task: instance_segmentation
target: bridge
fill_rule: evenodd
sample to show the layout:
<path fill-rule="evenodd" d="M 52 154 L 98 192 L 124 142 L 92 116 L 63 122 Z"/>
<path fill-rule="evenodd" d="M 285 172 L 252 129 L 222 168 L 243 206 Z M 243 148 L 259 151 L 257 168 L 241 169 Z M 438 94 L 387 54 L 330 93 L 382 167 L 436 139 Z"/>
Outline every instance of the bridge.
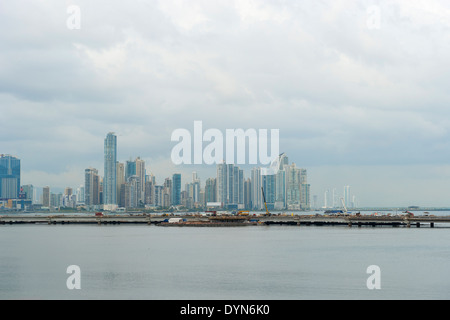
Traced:
<path fill-rule="evenodd" d="M 264 215 L 246 216 L 238 216 L 242 222 L 254 222 L 248 225 L 281 225 L 304 226 L 340 226 L 357 227 L 370 226 L 415 227 L 428 226 L 432 228 L 437 224 L 446 224 L 450 223 L 450 216 L 439 216 L 429 215 L 425 216 L 399 215 L 381 215 L 379 216 L 371 215 L 289 215 L 277 214 L 268 216 Z M 93 214 L 73 215 L 10 215 L 0 216 L 0 225 L 27 224 L 45 224 L 49 225 L 80 224 L 114 225 L 127 224 L 138 224 L 157 225 L 168 223 L 168 219 L 180 219 L 184 222 L 214 223 L 214 221 L 211 216 L 199 215 L 150 215 L 146 214 L 132 215 L 125 214 L 97 216 Z M 228 215 L 223 215 L 229 220 L 237 216 Z M 178 223 L 181 227 L 184 223 Z M 219 217 L 213 217 L 217 220 Z"/>

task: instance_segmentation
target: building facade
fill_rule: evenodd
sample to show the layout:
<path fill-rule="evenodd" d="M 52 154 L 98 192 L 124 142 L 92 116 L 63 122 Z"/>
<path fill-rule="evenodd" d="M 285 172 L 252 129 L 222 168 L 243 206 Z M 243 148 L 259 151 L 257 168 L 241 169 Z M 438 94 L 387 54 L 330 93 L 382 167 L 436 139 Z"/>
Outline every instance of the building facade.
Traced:
<path fill-rule="evenodd" d="M 103 202 L 105 209 L 109 210 L 117 208 L 117 171 L 116 167 L 117 159 L 117 136 L 113 133 L 109 133 L 105 139 L 104 144 L 104 168 L 103 191 Z"/>
<path fill-rule="evenodd" d="M 0 154 L 0 200 L 18 199 L 20 191 L 20 177 L 21 173 L 20 164 L 20 159 L 10 155 L 6 155 Z"/>

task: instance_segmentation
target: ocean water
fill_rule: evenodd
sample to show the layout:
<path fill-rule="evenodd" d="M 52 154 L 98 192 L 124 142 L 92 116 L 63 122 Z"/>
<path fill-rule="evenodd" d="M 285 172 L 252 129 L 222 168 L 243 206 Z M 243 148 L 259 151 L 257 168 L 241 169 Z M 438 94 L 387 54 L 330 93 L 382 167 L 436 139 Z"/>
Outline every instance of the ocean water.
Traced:
<path fill-rule="evenodd" d="M 219 228 L 164 227 L 141 225 L 2 225 L 0 229 L 0 299 L 180 299 L 247 300 L 372 299 L 450 299 L 450 228 L 438 225 L 433 229 L 424 226 L 420 228 L 365 227 L 361 228 L 335 227 L 276 226 L 231 227 Z M 66 283 L 68 276 L 67 267 L 76 264 L 80 269 L 80 289 L 69 290 Z M 373 265 L 380 267 L 380 289 L 370 290 L 367 286 L 367 268 Z"/>

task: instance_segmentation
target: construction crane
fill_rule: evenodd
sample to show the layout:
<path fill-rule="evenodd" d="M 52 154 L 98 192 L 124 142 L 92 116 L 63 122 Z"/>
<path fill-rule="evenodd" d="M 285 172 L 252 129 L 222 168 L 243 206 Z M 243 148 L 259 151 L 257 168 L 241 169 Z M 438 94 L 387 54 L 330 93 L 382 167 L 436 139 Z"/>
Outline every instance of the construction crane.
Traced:
<path fill-rule="evenodd" d="M 266 211 L 266 214 L 264 215 L 269 216 L 271 215 L 267 207 L 267 206 L 264 190 L 262 186 L 261 188 L 263 197 Z"/>

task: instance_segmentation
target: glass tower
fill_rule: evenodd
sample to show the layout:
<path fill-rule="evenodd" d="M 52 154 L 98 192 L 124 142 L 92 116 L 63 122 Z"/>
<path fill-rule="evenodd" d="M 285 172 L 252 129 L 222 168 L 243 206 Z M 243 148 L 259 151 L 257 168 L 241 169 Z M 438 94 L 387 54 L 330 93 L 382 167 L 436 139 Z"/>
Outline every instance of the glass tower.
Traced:
<path fill-rule="evenodd" d="M 16 199 L 19 197 L 20 189 L 20 159 L 9 155 L 0 154 L 0 199 L 8 200 L 9 199 Z"/>
<path fill-rule="evenodd" d="M 116 168 L 117 156 L 117 136 L 113 133 L 108 133 L 104 143 L 104 170 L 103 193 L 104 205 L 117 205 L 116 184 L 117 186 L 117 172 Z"/>
<path fill-rule="evenodd" d="M 178 173 L 174 174 L 173 173 L 172 182 L 172 203 L 173 205 L 177 205 L 181 204 L 181 174 L 176 174 Z"/>

